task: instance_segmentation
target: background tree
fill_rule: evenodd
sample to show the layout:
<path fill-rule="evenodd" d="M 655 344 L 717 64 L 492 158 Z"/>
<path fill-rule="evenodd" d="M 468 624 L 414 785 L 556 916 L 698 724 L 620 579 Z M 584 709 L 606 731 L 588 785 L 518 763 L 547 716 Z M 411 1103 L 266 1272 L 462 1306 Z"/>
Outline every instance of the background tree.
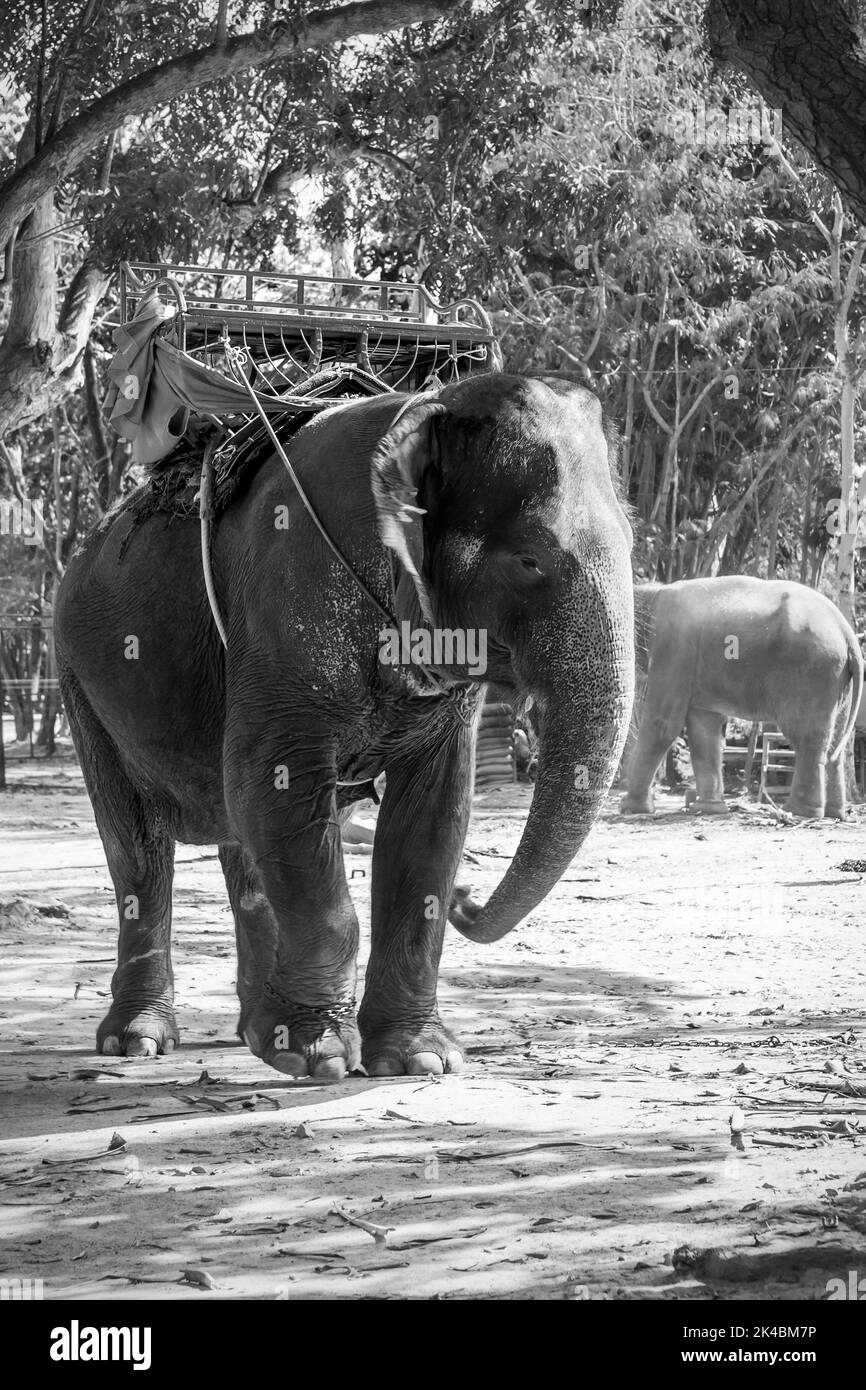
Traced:
<path fill-rule="evenodd" d="M 510 368 L 570 371 L 597 389 L 622 429 L 622 476 L 637 517 L 636 570 L 661 579 L 729 572 L 784 574 L 831 588 L 840 544 L 834 523 L 841 495 L 860 488 L 863 423 L 860 367 L 866 309 L 859 270 L 860 230 L 826 178 L 782 132 L 745 77 L 713 66 L 706 44 L 706 0 L 629 0 L 606 11 L 572 0 L 470 5 L 363 3 L 307 14 L 299 1 L 272 24 L 263 5 L 182 0 L 143 6 L 123 0 L 90 0 L 72 17 L 54 0 L 15 0 L 0 22 L 0 43 L 9 72 L 0 135 L 11 171 L 0 212 L 9 226 L 0 354 L 0 492 L 40 501 L 47 524 L 40 563 L 28 547 L 28 601 L 48 622 L 52 588 L 72 544 L 137 477 L 99 410 L 116 309 L 113 272 L 121 257 L 290 269 L 292 265 L 421 280 L 442 300 L 468 294 L 483 299 L 494 318 Z M 852 539 L 841 546 L 843 589 L 861 603 Z M 19 547 L 7 566 L 9 581 L 21 579 Z M 838 338 L 843 288 L 847 349 Z"/>
<path fill-rule="evenodd" d="M 866 222 L 866 60 L 863 43 L 866 8 L 862 0 L 708 0 L 704 17 L 709 51 L 717 62 L 745 74 L 769 107 L 781 109 L 788 134 L 796 138 L 843 195 L 847 204 L 858 220 Z"/>

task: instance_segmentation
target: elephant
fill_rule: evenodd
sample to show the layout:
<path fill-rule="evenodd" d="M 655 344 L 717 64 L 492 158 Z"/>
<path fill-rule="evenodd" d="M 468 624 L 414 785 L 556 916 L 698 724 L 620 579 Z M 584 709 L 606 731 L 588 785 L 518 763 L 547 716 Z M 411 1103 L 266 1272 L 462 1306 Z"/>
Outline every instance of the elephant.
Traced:
<path fill-rule="evenodd" d="M 707 814 L 726 814 L 722 773 L 725 722 L 730 717 L 777 723 L 795 752 L 794 774 L 787 808 L 799 817 L 844 817 L 846 809 L 843 751 L 854 727 L 863 687 L 863 661 L 856 635 L 837 607 L 823 595 L 799 583 L 743 575 L 635 585 L 636 648 L 639 724 L 633 751 L 627 757 L 627 789 L 620 806 L 625 814 L 645 814 L 654 811 L 651 783 L 657 766 L 685 724 L 698 792 L 688 809 Z"/>
<path fill-rule="evenodd" d="M 257 1057 L 284 1074 L 333 1080 L 363 1069 L 371 1076 L 459 1071 L 463 1052 L 439 1015 L 436 981 L 447 920 L 473 942 L 496 942 L 532 911 L 556 883 L 586 837 L 616 771 L 629 721 L 634 680 L 631 529 L 614 476 L 599 398 L 570 379 L 475 373 L 434 392 L 342 400 L 293 431 L 282 454 L 270 447 L 213 520 L 210 552 L 214 594 L 226 635 L 222 646 L 203 578 L 198 516 L 142 507 L 140 489 L 103 519 L 71 559 L 58 593 L 55 618 L 59 679 L 114 887 L 120 926 L 111 1005 L 96 1034 L 101 1054 L 156 1056 L 178 1045 L 170 941 L 174 843 L 217 844 L 235 922 L 240 1037 Z M 540 713 L 541 739 L 535 795 L 512 863 L 484 906 L 454 885 L 471 809 L 475 730 L 487 679 L 519 700 L 530 693 Z M 371 945 L 360 1009 L 356 1008 L 359 927 L 342 860 L 339 815 L 386 774 L 372 857 Z"/>

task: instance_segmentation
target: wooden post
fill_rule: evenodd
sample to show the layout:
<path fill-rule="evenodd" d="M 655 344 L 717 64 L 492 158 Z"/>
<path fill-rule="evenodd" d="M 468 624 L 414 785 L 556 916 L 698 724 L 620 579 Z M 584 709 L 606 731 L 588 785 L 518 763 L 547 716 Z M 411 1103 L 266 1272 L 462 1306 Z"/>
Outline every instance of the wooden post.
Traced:
<path fill-rule="evenodd" d="M 750 785 L 755 757 L 758 737 L 759 737 L 761 728 L 761 723 L 756 721 L 752 723 L 747 746 L 747 750 L 744 769 L 744 780 L 747 793 Z"/>
<path fill-rule="evenodd" d="M 0 790 L 7 790 L 5 758 L 5 746 L 3 730 L 4 684 L 2 663 L 0 663 Z M 0 641 L 2 641 L 2 635 L 0 635 Z"/>

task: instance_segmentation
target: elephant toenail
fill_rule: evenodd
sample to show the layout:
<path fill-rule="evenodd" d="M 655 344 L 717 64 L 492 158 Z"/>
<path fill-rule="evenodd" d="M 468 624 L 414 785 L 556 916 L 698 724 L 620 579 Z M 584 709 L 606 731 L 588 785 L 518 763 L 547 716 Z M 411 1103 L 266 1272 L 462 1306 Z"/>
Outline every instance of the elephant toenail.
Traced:
<path fill-rule="evenodd" d="M 425 1075 L 429 1074 L 442 1075 L 444 1070 L 442 1059 L 436 1054 L 427 1052 L 421 1052 L 410 1057 L 407 1070 L 409 1075 Z"/>
<path fill-rule="evenodd" d="M 316 1064 L 312 1075 L 317 1078 L 330 1081 L 339 1081 L 345 1078 L 346 1072 L 346 1065 L 344 1059 L 339 1057 L 322 1058 Z"/>
<path fill-rule="evenodd" d="M 368 1065 L 368 1074 L 372 1077 L 381 1077 L 399 1075 L 403 1074 L 403 1068 L 398 1060 L 383 1057 L 375 1060 Z"/>
<path fill-rule="evenodd" d="M 300 1054 L 287 1051 L 276 1051 L 269 1058 L 265 1059 L 276 1070 L 282 1073 L 296 1078 L 301 1077 L 306 1077 L 309 1073 L 306 1059 Z"/>

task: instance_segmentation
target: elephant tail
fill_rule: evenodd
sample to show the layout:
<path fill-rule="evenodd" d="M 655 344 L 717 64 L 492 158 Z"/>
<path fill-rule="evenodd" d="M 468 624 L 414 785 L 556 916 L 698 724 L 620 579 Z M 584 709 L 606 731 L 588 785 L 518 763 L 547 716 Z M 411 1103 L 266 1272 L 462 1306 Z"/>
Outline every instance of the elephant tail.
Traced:
<path fill-rule="evenodd" d="M 829 760 L 834 763 L 841 755 L 855 729 L 864 683 L 864 671 L 863 658 L 856 638 L 852 632 L 848 639 L 848 672 L 851 679 L 851 701 L 849 715 L 843 732 L 834 748 L 829 755 Z"/>

